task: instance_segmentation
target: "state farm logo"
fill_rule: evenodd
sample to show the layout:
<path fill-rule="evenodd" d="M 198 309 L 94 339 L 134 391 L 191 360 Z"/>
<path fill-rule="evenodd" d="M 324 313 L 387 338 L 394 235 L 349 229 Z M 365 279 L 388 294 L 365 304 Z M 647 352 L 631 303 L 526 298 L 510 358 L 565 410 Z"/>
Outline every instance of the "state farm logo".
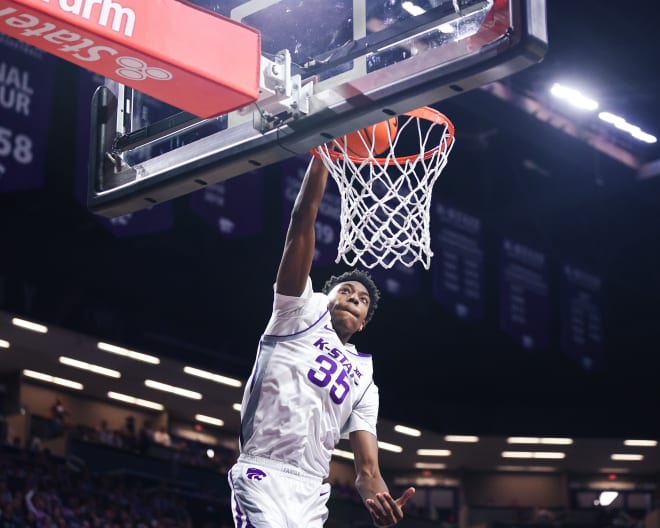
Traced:
<path fill-rule="evenodd" d="M 114 56 L 120 54 L 118 50 L 110 46 L 98 44 L 92 39 L 47 21 L 43 21 L 36 16 L 23 12 L 11 7 L 0 8 L 0 31 L 4 31 L 5 27 L 16 30 L 14 36 L 47 51 L 57 52 L 60 56 L 65 54 L 82 63 L 91 63 L 100 61 L 109 55 Z M 173 79 L 173 74 L 165 69 L 148 65 L 143 59 L 127 56 L 120 56 L 114 60 L 119 67 L 115 71 L 116 75 L 130 81 L 141 81 L 149 79 L 160 81 L 165 81 Z M 111 76 L 110 71 L 94 70 L 107 76 Z M 104 5 L 115 5 L 106 2 Z"/>
<path fill-rule="evenodd" d="M 132 81 L 140 81 L 148 79 L 159 80 L 164 81 L 172 79 L 173 75 L 166 70 L 156 67 L 149 66 L 141 59 L 133 57 L 127 57 L 123 56 L 116 59 L 117 64 L 121 67 L 116 70 L 117 75 Z"/>
<path fill-rule="evenodd" d="M 77 0 L 73 2 L 69 0 L 60 0 L 55 2 L 61 11 L 73 14 L 87 20 L 93 21 L 103 27 L 110 27 L 112 31 L 123 33 L 127 37 L 132 37 L 136 22 L 136 13 L 131 9 L 123 6 L 119 3 L 112 0 Z M 51 0 L 42 0 L 50 7 Z"/>

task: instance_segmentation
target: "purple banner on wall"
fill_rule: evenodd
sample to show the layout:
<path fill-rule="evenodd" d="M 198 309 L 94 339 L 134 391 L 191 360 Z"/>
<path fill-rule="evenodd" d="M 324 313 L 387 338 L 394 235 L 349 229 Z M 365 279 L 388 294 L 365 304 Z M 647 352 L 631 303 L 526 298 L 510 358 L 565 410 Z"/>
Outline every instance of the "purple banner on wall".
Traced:
<path fill-rule="evenodd" d="M 171 202 L 165 202 L 146 210 L 142 210 L 135 213 L 131 213 L 110 219 L 97 217 L 107 230 L 111 232 L 118 237 L 146 235 L 163 231 L 172 228 L 173 224 L 173 207 Z"/>
<path fill-rule="evenodd" d="M 381 290 L 393 296 L 407 296 L 412 295 L 418 292 L 420 287 L 420 277 L 419 268 L 420 264 L 410 267 L 405 266 L 397 262 L 392 268 L 387 269 L 377 266 L 370 270 L 370 273 Z"/>
<path fill-rule="evenodd" d="M 341 209 L 341 199 L 333 179 L 329 176 L 326 190 L 319 211 L 315 225 L 316 241 L 314 263 L 324 265 L 333 263 L 337 256 L 340 232 L 340 225 L 339 221 Z M 284 233 L 288 228 L 291 211 L 309 163 L 309 157 L 305 158 L 292 158 L 281 163 L 282 171 L 281 186 L 282 192 L 282 222 Z"/>
<path fill-rule="evenodd" d="M 0 192 L 7 192 L 29 190 L 41 187 L 45 178 L 47 143 L 54 83 L 55 57 L 0 33 Z"/>
<path fill-rule="evenodd" d="M 104 78 L 81 68 L 79 72 L 79 92 L 77 114 L 77 139 L 75 186 L 74 193 L 83 207 L 87 207 L 88 180 L 91 115 L 91 101 L 95 90 L 106 82 Z M 171 229 L 174 223 L 172 202 L 166 202 L 148 209 L 110 219 L 99 216 L 95 216 L 98 222 L 117 237 L 146 235 Z"/>
<path fill-rule="evenodd" d="M 228 239 L 254 235 L 260 233 L 263 229 L 264 205 L 264 176 L 261 171 L 253 171 L 243 175 L 207 187 L 192 194 L 191 199 L 192 210 L 209 224 L 215 228 L 222 237 Z"/>
<path fill-rule="evenodd" d="M 601 278 L 571 265 L 563 264 L 561 273 L 560 290 L 561 343 L 563 352 L 573 359 L 577 361 L 587 370 L 594 370 L 603 366 L 604 358 L 602 317 L 603 310 L 602 287 Z"/>
<path fill-rule="evenodd" d="M 500 302 L 500 325 L 502 330 L 519 341 L 525 349 L 547 349 L 550 344 L 550 315 L 547 260 L 544 254 L 527 246 L 504 238 L 501 249 Z"/>
<path fill-rule="evenodd" d="M 432 295 L 434 300 L 452 310 L 457 316 L 465 319 L 474 320 L 483 318 L 484 266 L 484 257 L 481 220 L 476 217 L 453 207 L 439 202 L 433 205 L 431 223 L 432 227 L 434 256 L 431 264 L 432 280 Z"/>

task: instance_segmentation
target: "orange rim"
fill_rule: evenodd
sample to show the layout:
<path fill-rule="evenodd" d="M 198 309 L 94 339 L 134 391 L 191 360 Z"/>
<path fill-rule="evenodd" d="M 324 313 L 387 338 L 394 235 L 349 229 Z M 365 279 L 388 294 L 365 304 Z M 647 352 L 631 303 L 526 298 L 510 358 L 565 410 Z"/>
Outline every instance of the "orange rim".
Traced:
<path fill-rule="evenodd" d="M 439 145 L 425 152 L 422 159 L 429 159 L 438 152 L 443 152 L 449 148 L 454 140 L 454 127 L 452 122 L 442 113 L 432 108 L 425 106 L 405 113 L 404 115 L 427 120 L 436 124 L 446 126 L 446 135 L 449 137 Z M 347 158 L 356 163 L 360 164 L 366 161 L 372 164 L 387 165 L 392 165 L 396 163 L 403 164 L 414 161 L 420 157 L 419 153 L 407 156 L 383 158 L 379 157 L 370 158 L 351 155 L 344 155 L 341 151 L 329 150 L 328 155 L 334 160 Z M 316 157 L 320 157 L 316 147 L 310 151 Z"/>

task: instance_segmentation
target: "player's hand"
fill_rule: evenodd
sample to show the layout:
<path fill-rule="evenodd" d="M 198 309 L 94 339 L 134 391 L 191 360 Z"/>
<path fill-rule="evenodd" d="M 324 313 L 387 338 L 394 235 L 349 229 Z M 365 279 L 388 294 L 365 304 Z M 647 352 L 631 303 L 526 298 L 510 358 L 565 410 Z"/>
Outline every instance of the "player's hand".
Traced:
<path fill-rule="evenodd" d="M 375 526 L 382 528 L 391 526 L 399 522 L 404 516 L 402 509 L 410 498 L 415 492 L 415 488 L 411 487 L 405 491 L 401 497 L 395 500 L 389 493 L 377 493 L 374 499 L 367 499 L 366 503 L 373 520 Z"/>

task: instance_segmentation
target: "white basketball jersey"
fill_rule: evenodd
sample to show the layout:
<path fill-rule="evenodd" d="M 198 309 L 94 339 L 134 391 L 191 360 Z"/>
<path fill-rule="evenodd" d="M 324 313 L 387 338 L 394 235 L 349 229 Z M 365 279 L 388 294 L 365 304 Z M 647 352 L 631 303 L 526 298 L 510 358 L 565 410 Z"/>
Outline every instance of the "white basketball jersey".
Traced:
<path fill-rule="evenodd" d="M 243 396 L 241 415 L 241 453 L 263 457 L 289 464 L 309 474 L 323 478 L 327 477 L 332 452 L 339 439 L 356 430 L 366 430 L 376 435 L 376 424 L 378 412 L 378 390 L 373 381 L 372 356 L 358 353 L 352 344 L 342 344 L 332 327 L 326 294 L 313 293 L 310 279 L 301 298 L 275 294 L 273 314 L 260 341 L 257 357 Z"/>

